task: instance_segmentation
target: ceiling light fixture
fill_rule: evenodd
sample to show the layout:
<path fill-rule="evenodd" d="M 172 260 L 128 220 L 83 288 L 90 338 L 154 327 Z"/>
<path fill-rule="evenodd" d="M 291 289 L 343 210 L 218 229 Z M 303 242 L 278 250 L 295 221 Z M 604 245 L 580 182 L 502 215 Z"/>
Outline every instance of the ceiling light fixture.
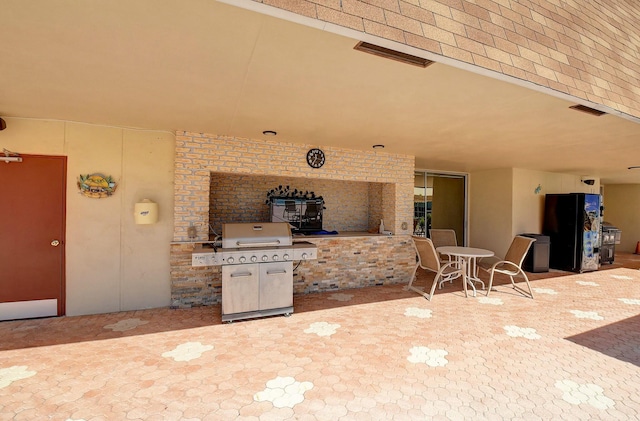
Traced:
<path fill-rule="evenodd" d="M 382 149 L 386 146 L 381 144 L 378 144 L 371 146 L 375 149 Z"/>
<path fill-rule="evenodd" d="M 359 42 L 353 49 L 382 57 L 424 68 L 434 63 L 433 61 L 420 57 L 404 53 L 390 49 L 365 42 Z"/>
<path fill-rule="evenodd" d="M 266 136 L 276 136 L 278 132 L 270 130 L 266 130 L 261 133 Z"/>

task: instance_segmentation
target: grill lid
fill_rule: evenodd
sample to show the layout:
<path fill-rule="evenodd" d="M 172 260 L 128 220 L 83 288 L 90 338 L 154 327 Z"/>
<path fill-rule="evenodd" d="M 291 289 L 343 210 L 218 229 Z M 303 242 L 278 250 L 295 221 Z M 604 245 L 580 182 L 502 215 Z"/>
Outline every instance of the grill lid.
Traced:
<path fill-rule="evenodd" d="M 223 224 L 222 229 L 222 248 L 270 247 L 277 246 L 292 246 L 292 237 L 290 225 L 285 222 L 269 222 L 267 223 L 233 223 Z"/>

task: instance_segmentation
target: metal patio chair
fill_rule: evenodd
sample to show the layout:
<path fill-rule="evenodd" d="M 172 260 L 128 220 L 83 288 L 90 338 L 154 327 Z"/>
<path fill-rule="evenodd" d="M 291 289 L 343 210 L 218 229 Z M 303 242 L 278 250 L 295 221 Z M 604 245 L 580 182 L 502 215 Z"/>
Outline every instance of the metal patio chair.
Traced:
<path fill-rule="evenodd" d="M 537 240 L 534 238 L 520 236 L 516 236 L 513 240 L 503 261 L 495 257 L 481 259 L 478 263 L 477 267 L 489 273 L 490 277 L 486 295 L 488 296 L 491 290 L 495 273 L 500 273 L 509 276 L 514 289 L 520 293 L 533 299 L 534 298 L 528 278 L 522 267 L 523 262 L 532 243 Z M 528 288 L 528 292 L 515 284 L 514 277 L 519 274 L 522 275 Z"/>
<path fill-rule="evenodd" d="M 457 239 L 455 230 L 451 229 L 430 229 L 429 234 L 435 248 L 446 246 L 457 246 Z M 443 255 L 439 254 L 440 261 L 443 264 L 450 262 L 454 260 L 451 256 Z M 449 279 L 452 283 L 455 277 Z M 440 281 L 441 285 L 444 281 Z"/>
<path fill-rule="evenodd" d="M 417 255 L 417 262 L 412 276 L 406 289 L 419 293 L 430 301 L 434 293 L 438 280 L 445 281 L 454 279 L 463 275 L 463 269 L 458 266 L 458 262 L 452 261 L 442 264 L 437 254 L 432 241 L 428 238 L 416 236 L 412 236 L 413 245 Z M 428 271 L 436 273 L 429 294 L 426 293 L 426 284 L 423 291 L 413 286 L 413 283 L 416 278 L 418 267 Z M 466 296 L 466 282 L 463 282 L 465 291 Z"/>

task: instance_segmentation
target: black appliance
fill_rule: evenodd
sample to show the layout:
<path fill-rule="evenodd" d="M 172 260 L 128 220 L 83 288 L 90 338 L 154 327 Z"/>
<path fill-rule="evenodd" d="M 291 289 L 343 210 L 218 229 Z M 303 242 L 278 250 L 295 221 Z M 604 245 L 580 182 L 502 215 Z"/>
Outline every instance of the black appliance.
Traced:
<path fill-rule="evenodd" d="M 593 271 L 599 269 L 600 229 L 601 221 L 600 196 L 596 194 L 580 193 L 569 193 L 565 194 L 547 194 L 545 198 L 545 206 L 543 234 L 550 237 L 550 267 L 557 269 L 578 272 Z"/>

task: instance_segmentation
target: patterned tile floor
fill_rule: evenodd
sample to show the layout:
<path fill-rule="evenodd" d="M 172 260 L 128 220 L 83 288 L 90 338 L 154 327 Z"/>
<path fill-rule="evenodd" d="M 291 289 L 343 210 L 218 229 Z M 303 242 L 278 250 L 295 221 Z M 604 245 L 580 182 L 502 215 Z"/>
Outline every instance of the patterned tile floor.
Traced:
<path fill-rule="evenodd" d="M 536 300 L 524 298 L 503 283 L 488 297 L 464 298 L 459 282 L 447 285 L 429 302 L 399 285 L 351 290 L 295 297 L 295 315 L 221 324 L 219 306 L 186 310 L 159 309 L 88 316 L 0 322 L 0 420 L 431 420 L 587 420 L 640 420 L 640 256 L 628 255 L 622 261 L 602 271 L 582 274 L 550 273 L 532 275 Z M 430 278 L 421 272 L 417 285 L 425 284 Z"/>

